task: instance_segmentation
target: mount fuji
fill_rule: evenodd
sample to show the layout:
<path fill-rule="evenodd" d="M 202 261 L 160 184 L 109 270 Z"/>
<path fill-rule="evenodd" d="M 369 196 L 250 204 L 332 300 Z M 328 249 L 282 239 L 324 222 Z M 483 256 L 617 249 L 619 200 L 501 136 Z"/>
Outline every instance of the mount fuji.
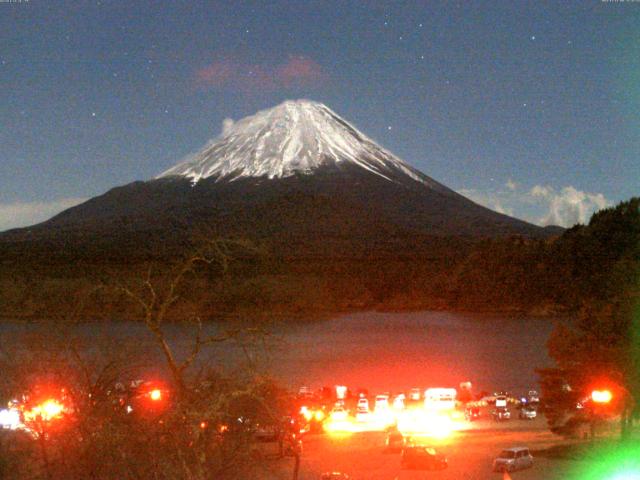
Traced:
<path fill-rule="evenodd" d="M 430 242 L 453 237 L 471 239 L 516 235 L 541 238 L 557 233 L 482 207 L 422 173 L 377 144 L 323 104 L 305 100 L 286 102 L 226 126 L 222 134 L 199 151 L 151 180 L 134 182 L 111 190 L 80 205 L 73 207 L 38 225 L 0 234 L 0 244 L 24 245 L 33 242 L 48 246 L 47 250 L 82 256 L 83 251 L 122 257 L 161 250 L 165 253 L 179 250 L 201 228 L 220 236 L 241 236 L 267 244 L 275 255 L 285 258 L 338 258 L 375 256 L 412 257 L 419 251 L 428 251 Z"/>
<path fill-rule="evenodd" d="M 271 109 L 259 112 L 225 129 L 222 136 L 212 142 L 195 155 L 161 174 L 159 178 L 176 176 L 190 178 L 194 184 L 204 178 L 214 177 L 218 179 L 230 181 L 251 177 L 263 177 L 274 179 L 290 177 L 297 173 L 310 174 L 321 167 L 351 164 L 390 181 L 398 180 L 398 173 L 436 189 L 440 186 L 379 146 L 324 105 L 306 100 L 285 102 Z"/>

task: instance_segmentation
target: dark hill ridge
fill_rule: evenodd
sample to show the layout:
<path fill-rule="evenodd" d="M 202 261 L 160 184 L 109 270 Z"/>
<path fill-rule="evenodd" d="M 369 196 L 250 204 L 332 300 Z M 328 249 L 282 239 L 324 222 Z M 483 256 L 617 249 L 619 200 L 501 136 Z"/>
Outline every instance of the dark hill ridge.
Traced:
<path fill-rule="evenodd" d="M 548 236 L 547 230 L 484 208 L 451 191 L 438 191 L 426 188 L 418 182 L 408 185 L 393 182 L 345 164 L 339 171 L 334 167 L 325 167 L 311 175 L 296 175 L 280 179 L 240 179 L 233 182 L 217 182 L 213 179 L 205 179 L 192 186 L 188 179 L 177 177 L 134 183 L 113 189 L 105 194 L 65 211 L 46 222 L 32 227 L 7 232 L 0 237 L 5 242 L 51 241 L 74 247 L 114 243 L 114 248 L 156 248 L 161 244 L 171 250 L 186 242 L 202 225 L 222 236 L 248 237 L 269 244 L 277 256 L 361 256 L 371 252 L 400 257 L 413 254 L 412 247 L 433 237 L 464 237 L 469 239 L 515 235 L 536 238 Z"/>

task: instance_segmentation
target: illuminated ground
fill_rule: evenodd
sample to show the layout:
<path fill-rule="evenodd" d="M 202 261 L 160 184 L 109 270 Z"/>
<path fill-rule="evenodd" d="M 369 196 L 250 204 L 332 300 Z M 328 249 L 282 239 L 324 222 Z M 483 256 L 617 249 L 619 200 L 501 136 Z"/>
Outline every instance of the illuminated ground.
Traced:
<path fill-rule="evenodd" d="M 308 436 L 305 440 L 305 449 L 301 466 L 300 479 L 317 480 L 322 472 L 336 470 L 348 473 L 352 479 L 420 479 L 431 478 L 463 480 L 501 479 L 502 475 L 491 471 L 492 459 L 504 448 L 520 445 L 528 446 L 534 452 L 565 442 L 548 432 L 543 418 L 532 421 L 513 420 L 499 424 L 488 421 L 474 423 L 475 430 L 458 432 L 446 439 L 422 439 L 424 443 L 434 445 L 448 457 L 450 467 L 444 471 L 433 472 L 400 470 L 400 454 L 383 454 L 385 434 L 380 432 L 369 432 Z M 579 462 L 567 460 L 557 460 L 536 456 L 533 469 L 513 473 L 512 478 L 526 480 L 567 479 Z"/>

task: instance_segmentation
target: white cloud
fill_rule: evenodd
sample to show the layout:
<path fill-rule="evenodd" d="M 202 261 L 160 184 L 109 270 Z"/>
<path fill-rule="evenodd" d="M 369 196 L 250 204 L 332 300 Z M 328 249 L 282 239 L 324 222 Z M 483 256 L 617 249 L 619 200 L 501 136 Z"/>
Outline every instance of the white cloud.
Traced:
<path fill-rule="evenodd" d="M 535 185 L 530 191 L 530 195 L 534 197 L 548 198 L 551 194 L 553 190 L 552 188 L 540 185 Z"/>
<path fill-rule="evenodd" d="M 539 223 L 543 225 L 558 225 L 567 227 L 572 226 L 578 223 L 587 223 L 591 215 L 596 211 L 606 207 L 611 204 L 601 193 L 594 194 L 578 190 L 572 186 L 563 187 L 560 192 L 556 193 L 552 188 L 537 185 L 532 189 L 531 193 L 545 199 L 548 203 L 548 211 L 540 218 Z"/>
<path fill-rule="evenodd" d="M 497 212 L 517 217 L 542 226 L 555 225 L 569 227 L 579 223 L 587 223 L 591 215 L 596 211 L 612 204 L 602 193 L 592 193 L 581 191 L 570 185 L 562 188 L 558 191 L 548 185 L 536 185 L 528 190 L 520 188 L 520 184 L 509 178 L 503 189 L 486 191 L 480 191 L 473 189 L 464 189 L 459 192 L 473 201 Z"/>
<path fill-rule="evenodd" d="M 225 118 L 222 123 L 222 136 L 226 135 L 233 126 L 235 122 L 234 121 L 233 119 L 229 118 Z"/>
<path fill-rule="evenodd" d="M 508 190 L 512 191 L 516 191 L 518 188 L 519 184 L 511 179 L 510 177 L 505 184 Z"/>
<path fill-rule="evenodd" d="M 0 231 L 32 225 L 46 220 L 66 209 L 79 204 L 87 200 L 86 198 L 65 198 L 48 202 L 18 202 L 14 203 L 0 204 Z"/>
<path fill-rule="evenodd" d="M 511 216 L 514 216 L 514 212 L 513 208 L 508 207 L 502 204 L 502 202 L 498 200 L 495 200 L 494 203 L 494 208 L 493 208 L 496 212 Z"/>

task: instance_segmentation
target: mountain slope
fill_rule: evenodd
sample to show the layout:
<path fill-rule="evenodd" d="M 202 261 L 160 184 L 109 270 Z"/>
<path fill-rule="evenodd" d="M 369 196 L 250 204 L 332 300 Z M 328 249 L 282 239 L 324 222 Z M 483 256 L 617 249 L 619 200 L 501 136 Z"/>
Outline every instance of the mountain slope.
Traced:
<path fill-rule="evenodd" d="M 38 242 L 68 250 L 113 251 L 125 257 L 141 250 L 179 250 L 195 232 L 204 228 L 222 236 L 243 236 L 268 244 L 275 255 L 284 257 L 413 256 L 429 250 L 429 242 L 435 237 L 465 237 L 470 239 L 515 235 L 542 237 L 550 235 L 547 230 L 487 209 L 474 203 L 415 169 L 376 144 L 324 105 L 308 101 L 290 101 L 239 121 L 200 151 L 152 180 L 119 187 L 68 210 L 37 226 L 16 230 L 0 235 L 0 242 L 23 245 Z"/>

